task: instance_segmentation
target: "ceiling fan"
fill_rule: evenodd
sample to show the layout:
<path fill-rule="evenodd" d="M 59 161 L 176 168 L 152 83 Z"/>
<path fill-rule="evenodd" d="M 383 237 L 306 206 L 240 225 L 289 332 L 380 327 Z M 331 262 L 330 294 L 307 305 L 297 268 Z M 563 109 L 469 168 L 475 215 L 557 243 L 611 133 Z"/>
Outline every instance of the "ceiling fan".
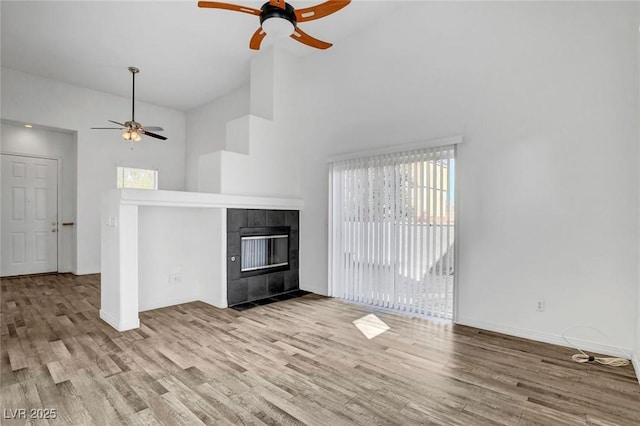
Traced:
<path fill-rule="evenodd" d="M 260 26 L 252 36 L 249 45 L 251 49 L 259 50 L 261 42 L 267 34 L 277 37 L 288 36 L 301 43 L 319 49 L 328 49 L 332 44 L 314 38 L 302 31 L 296 24 L 300 23 L 315 20 L 332 14 L 348 5 L 351 0 L 330 0 L 314 6 L 297 10 L 283 0 L 270 0 L 263 4 L 260 10 L 249 7 L 226 3 L 206 1 L 198 1 L 198 7 L 205 8 L 214 8 L 231 10 L 259 16 L 260 20 Z"/>
<path fill-rule="evenodd" d="M 117 122 L 112 120 L 107 120 L 110 122 L 116 124 L 121 127 L 99 128 L 95 127 L 91 129 L 115 129 L 123 131 L 122 136 L 124 140 L 141 141 L 141 135 L 145 135 L 162 140 L 167 140 L 167 137 L 152 132 L 149 130 L 158 131 L 163 131 L 164 129 L 160 127 L 152 126 L 144 127 L 139 123 L 135 121 L 135 75 L 141 71 L 135 67 L 129 67 L 128 69 L 132 74 L 132 116 L 131 120 L 124 123 Z"/>

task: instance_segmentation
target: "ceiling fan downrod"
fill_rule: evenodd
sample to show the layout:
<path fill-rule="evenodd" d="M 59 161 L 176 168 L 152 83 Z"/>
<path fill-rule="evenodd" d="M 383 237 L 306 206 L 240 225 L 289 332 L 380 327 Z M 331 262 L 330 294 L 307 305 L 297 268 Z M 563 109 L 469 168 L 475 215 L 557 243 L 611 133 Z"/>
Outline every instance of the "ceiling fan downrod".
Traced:
<path fill-rule="evenodd" d="M 135 122 L 135 75 L 140 71 L 138 68 L 134 67 L 130 67 L 128 68 L 132 75 L 132 122 Z"/>

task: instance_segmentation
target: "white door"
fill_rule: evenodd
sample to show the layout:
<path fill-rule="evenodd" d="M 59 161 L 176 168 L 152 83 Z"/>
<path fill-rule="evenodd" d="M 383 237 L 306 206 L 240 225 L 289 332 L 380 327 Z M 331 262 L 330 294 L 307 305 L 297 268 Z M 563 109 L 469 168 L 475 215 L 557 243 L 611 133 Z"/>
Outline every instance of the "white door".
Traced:
<path fill-rule="evenodd" d="M 1 173 L 1 266 L 0 275 L 7 276 L 51 272 L 57 271 L 57 164 L 57 160 L 2 154 Z"/>

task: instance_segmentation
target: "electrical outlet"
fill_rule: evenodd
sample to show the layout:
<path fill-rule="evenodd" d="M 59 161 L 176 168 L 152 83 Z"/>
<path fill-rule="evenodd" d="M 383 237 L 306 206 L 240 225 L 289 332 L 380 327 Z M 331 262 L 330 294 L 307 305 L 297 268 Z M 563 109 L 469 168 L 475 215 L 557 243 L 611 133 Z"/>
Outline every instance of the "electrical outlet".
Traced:
<path fill-rule="evenodd" d="M 537 302 L 536 309 L 537 311 L 541 312 L 545 311 L 545 300 L 543 299 L 539 299 Z"/>
<path fill-rule="evenodd" d="M 182 283 L 183 277 L 182 272 L 180 267 L 173 267 L 171 271 L 169 277 L 169 283 L 172 284 L 177 284 Z"/>

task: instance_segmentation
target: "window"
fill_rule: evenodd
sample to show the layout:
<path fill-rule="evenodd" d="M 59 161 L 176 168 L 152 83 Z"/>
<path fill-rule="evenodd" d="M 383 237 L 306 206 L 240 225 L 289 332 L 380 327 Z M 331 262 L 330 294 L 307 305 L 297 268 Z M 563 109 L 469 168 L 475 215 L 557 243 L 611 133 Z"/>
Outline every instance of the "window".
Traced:
<path fill-rule="evenodd" d="M 158 190 L 158 170 L 123 167 L 117 167 L 117 188 L 136 189 L 151 189 Z"/>

